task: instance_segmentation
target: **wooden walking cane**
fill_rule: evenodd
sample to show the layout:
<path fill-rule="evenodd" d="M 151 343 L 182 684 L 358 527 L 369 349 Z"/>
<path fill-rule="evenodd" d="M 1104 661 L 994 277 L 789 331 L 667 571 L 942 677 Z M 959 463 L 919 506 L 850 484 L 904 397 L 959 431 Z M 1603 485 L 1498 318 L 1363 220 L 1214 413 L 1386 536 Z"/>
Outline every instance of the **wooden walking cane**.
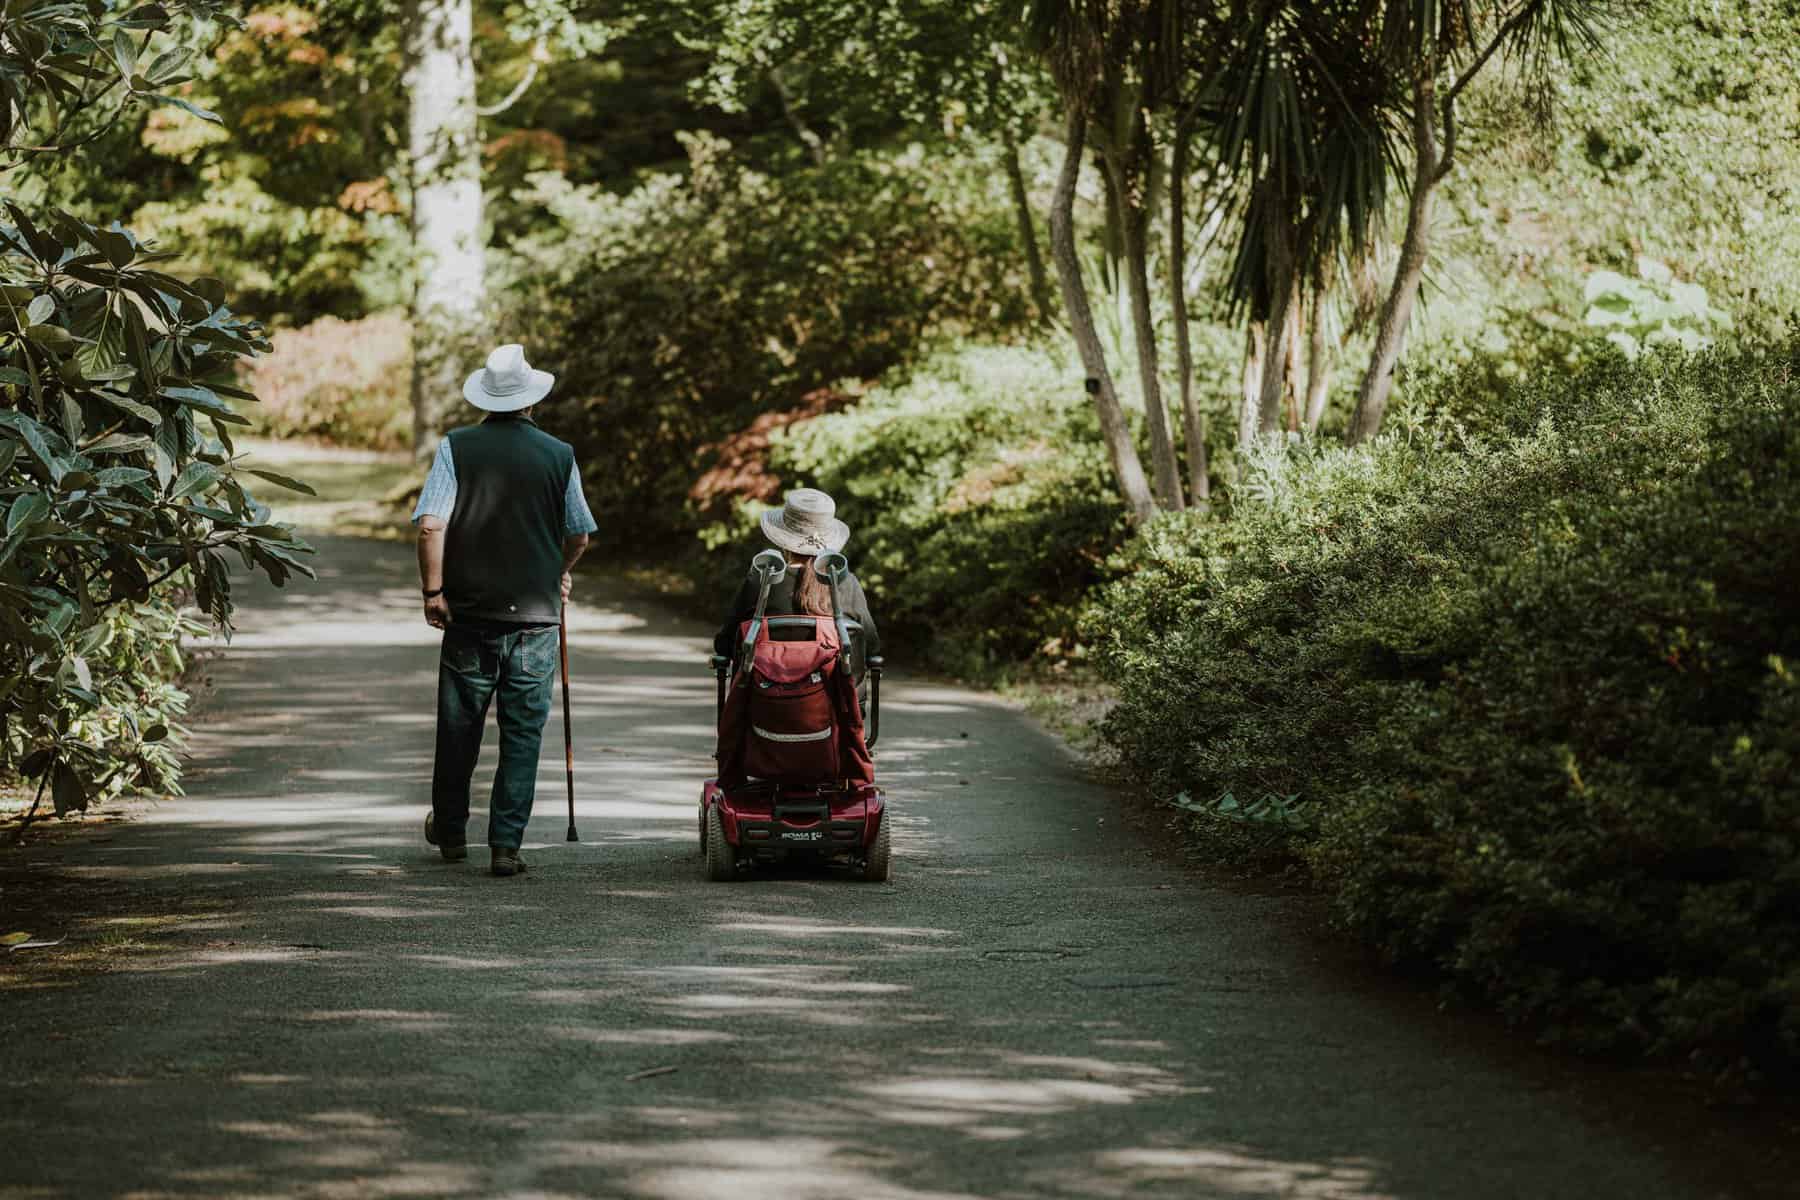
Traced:
<path fill-rule="evenodd" d="M 572 731 L 569 689 L 569 666 L 565 599 L 560 616 L 559 627 L 559 641 L 561 661 L 561 675 L 565 738 L 565 760 L 568 794 L 569 823 L 566 838 L 568 842 L 579 842 L 575 821 L 575 803 L 572 750 Z"/>

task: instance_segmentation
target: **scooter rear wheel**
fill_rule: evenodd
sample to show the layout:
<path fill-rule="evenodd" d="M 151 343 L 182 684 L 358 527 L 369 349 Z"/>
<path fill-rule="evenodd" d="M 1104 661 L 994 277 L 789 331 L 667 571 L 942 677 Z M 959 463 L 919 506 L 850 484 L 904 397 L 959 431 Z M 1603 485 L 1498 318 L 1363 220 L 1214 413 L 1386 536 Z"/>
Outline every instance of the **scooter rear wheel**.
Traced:
<path fill-rule="evenodd" d="M 717 806 L 709 804 L 706 817 L 704 842 L 708 879 L 715 882 L 728 882 L 737 880 L 740 876 L 737 864 L 736 851 L 726 838 Z"/>
<path fill-rule="evenodd" d="M 868 854 L 860 877 L 866 882 L 884 882 L 889 879 L 891 852 L 888 814 L 884 812 L 876 838 L 869 848 Z"/>

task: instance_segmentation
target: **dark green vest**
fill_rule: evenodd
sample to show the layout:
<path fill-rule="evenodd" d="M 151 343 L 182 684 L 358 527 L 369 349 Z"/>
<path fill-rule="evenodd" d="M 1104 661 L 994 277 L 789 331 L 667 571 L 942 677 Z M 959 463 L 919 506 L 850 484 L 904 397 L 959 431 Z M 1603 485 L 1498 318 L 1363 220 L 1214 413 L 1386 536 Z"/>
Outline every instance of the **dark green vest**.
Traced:
<path fill-rule="evenodd" d="M 526 623 L 559 622 L 566 489 L 574 463 L 573 448 L 520 417 L 489 417 L 484 423 L 447 433 L 456 480 L 456 498 L 446 532 L 444 573 L 445 593 L 453 618 Z"/>

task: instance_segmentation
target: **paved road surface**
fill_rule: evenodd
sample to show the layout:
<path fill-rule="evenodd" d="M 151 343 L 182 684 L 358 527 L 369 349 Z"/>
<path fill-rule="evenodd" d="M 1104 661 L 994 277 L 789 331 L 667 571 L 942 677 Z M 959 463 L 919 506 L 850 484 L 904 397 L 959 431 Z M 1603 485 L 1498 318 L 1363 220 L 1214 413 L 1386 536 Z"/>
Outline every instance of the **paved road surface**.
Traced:
<path fill-rule="evenodd" d="M 1393 1003 L 1275 920 L 1281 901 L 1210 890 L 1156 855 L 1057 743 L 1009 707 L 974 692 L 894 681 L 878 767 L 895 809 L 896 879 L 880 886 L 819 877 L 709 885 L 697 859 L 692 807 L 710 755 L 711 686 L 699 627 L 611 601 L 587 581 L 572 626 L 582 843 L 565 845 L 561 768 L 552 721 L 523 880 L 490 879 L 483 854 L 443 865 L 417 836 L 428 793 L 436 645 L 420 621 L 408 545 L 326 540 L 321 583 L 284 592 L 248 589 L 241 633 L 217 665 L 186 798 L 58 854 L 86 888 L 121 891 L 158 918 L 79 932 L 113 966 L 101 975 L 58 968 L 55 951 L 16 956 L 1 994 L 0 1196 L 492 1196 L 872 1200 L 972 1197 L 1395 1197 L 1452 1200 L 1707 1196 L 1642 1147 L 1584 1121 L 1561 1092 L 1456 1041 L 1425 1007 Z"/>

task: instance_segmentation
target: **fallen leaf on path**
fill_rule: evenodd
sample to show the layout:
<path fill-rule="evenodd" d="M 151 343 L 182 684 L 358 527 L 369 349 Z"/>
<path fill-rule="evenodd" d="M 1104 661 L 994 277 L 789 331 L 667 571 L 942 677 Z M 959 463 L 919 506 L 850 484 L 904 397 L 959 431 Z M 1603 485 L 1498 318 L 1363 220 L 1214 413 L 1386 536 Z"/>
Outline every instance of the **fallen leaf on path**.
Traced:
<path fill-rule="evenodd" d="M 32 935 L 28 932 L 20 931 L 7 934 L 0 938 L 0 945 L 12 946 L 30 940 Z"/>
<path fill-rule="evenodd" d="M 625 1076 L 624 1080 L 630 1082 L 673 1073 L 677 1071 L 678 1067 L 670 1065 L 653 1068 L 641 1071 Z"/>

